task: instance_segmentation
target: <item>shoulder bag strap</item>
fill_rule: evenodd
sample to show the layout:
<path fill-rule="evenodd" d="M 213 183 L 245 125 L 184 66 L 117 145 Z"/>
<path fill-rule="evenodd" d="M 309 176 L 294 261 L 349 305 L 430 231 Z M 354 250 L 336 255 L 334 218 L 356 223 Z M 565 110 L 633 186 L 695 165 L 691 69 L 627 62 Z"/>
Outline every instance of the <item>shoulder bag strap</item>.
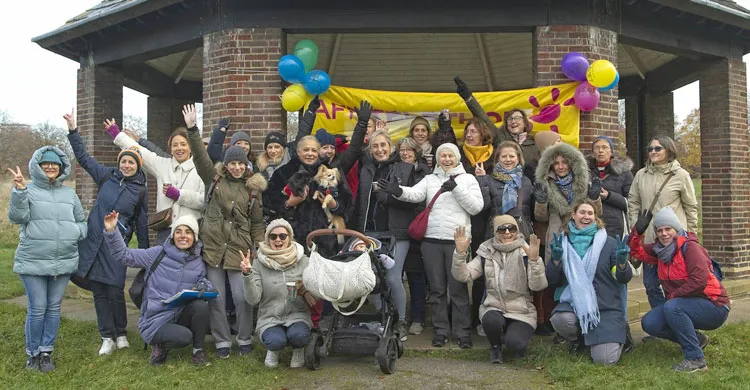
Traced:
<path fill-rule="evenodd" d="M 659 198 L 662 191 L 665 187 L 666 185 L 675 174 L 673 171 L 672 173 L 668 174 L 666 178 L 656 193 L 654 198 L 648 210 L 649 212 L 653 212 L 653 210 Z"/>
<path fill-rule="evenodd" d="M 440 191 L 439 189 L 438 191 L 433 197 L 427 206 L 427 209 L 431 209 L 438 198 L 442 193 L 441 189 Z"/>
<path fill-rule="evenodd" d="M 144 286 L 146 286 L 148 279 L 158 266 L 164 257 L 165 257 L 166 253 L 164 249 L 163 248 L 149 269 L 149 271 L 146 275 L 144 279 Z"/>

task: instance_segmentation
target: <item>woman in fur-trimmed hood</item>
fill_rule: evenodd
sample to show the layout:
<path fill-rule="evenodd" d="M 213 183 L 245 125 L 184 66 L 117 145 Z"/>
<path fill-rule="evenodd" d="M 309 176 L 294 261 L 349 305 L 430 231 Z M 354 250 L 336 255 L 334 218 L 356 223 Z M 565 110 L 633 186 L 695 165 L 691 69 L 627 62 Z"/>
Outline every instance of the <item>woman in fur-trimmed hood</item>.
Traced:
<path fill-rule="evenodd" d="M 597 177 L 593 181 L 593 185 L 590 185 L 590 176 L 586 159 L 580 151 L 569 144 L 561 143 L 547 148 L 541 156 L 535 173 L 536 181 L 534 185 L 535 207 L 534 212 L 536 221 L 549 221 L 545 243 L 550 244 L 553 234 L 561 231 L 563 223 L 572 212 L 574 204 L 589 199 L 593 200 L 596 207 L 597 216 L 601 214 L 601 201 L 599 196 L 601 189 L 601 182 Z M 550 259 L 549 245 L 546 245 L 544 259 Z"/>

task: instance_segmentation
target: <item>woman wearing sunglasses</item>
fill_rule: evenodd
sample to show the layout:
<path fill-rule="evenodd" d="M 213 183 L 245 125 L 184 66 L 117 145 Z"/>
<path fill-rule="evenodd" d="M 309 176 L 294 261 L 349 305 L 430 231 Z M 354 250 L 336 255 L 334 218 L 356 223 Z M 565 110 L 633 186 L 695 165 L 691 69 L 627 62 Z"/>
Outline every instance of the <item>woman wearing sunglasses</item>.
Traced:
<path fill-rule="evenodd" d="M 490 343 L 490 362 L 497 364 L 503 363 L 502 346 L 505 345 L 510 357 L 523 357 L 537 323 L 536 310 L 532 302 L 531 291 L 541 291 L 547 287 L 544 263 L 539 255 L 540 240 L 533 234 L 529 237 L 530 244 L 526 244 L 523 234 L 519 233 L 518 223 L 514 217 L 509 215 L 500 215 L 493 218 L 494 236 L 480 244 L 474 259 L 467 262 L 469 243 L 464 227 L 458 227 L 454 235 L 456 249 L 453 255 L 452 274 L 457 281 L 467 283 L 484 275 L 486 279 L 484 295 L 479 311 L 482 326 Z"/>
<path fill-rule="evenodd" d="M 674 141 L 670 138 L 665 136 L 657 136 L 652 139 L 647 149 L 648 155 L 648 160 L 645 167 L 639 170 L 635 176 L 628 195 L 628 217 L 631 226 L 635 225 L 641 214 L 655 214 L 663 208 L 669 206 L 674 210 L 681 223 L 686 226 L 688 231 L 698 232 L 698 205 L 692 181 L 689 173 L 683 169 L 677 159 L 677 148 Z M 644 264 L 643 281 L 650 306 L 654 308 L 664 304 L 666 300 L 660 285 L 656 265 Z M 647 226 L 643 240 L 643 244 L 653 244 L 655 240 L 655 231 L 651 225 Z"/>

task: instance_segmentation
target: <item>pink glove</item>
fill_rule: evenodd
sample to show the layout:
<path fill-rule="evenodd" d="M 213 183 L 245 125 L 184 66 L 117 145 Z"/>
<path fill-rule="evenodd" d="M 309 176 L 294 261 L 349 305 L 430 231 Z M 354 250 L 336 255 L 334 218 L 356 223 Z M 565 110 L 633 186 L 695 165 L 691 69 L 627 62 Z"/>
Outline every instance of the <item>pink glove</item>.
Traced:
<path fill-rule="evenodd" d="M 107 132 L 113 139 L 117 137 L 117 136 L 120 132 L 120 130 L 117 124 L 113 124 L 105 130 L 107 131 Z"/>
<path fill-rule="evenodd" d="M 178 200 L 180 196 L 180 189 L 174 186 L 169 186 L 167 189 L 166 196 L 171 199 L 176 201 L 177 200 Z"/>

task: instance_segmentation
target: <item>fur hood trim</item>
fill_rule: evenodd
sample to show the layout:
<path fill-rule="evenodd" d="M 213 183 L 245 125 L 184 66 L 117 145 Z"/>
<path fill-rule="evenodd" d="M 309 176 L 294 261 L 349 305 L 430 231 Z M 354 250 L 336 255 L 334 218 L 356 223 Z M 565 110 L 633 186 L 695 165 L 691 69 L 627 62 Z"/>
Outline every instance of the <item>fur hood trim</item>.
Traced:
<path fill-rule="evenodd" d="M 568 144 L 562 143 L 547 148 L 541 155 L 535 174 L 536 180 L 546 187 L 548 195 L 548 200 L 549 206 L 562 216 L 572 213 L 572 205 L 588 198 L 588 187 L 590 179 L 589 171 L 587 162 L 581 151 Z M 554 160 L 559 155 L 565 157 L 569 163 L 570 169 L 574 176 L 573 189 L 573 200 L 570 205 L 562 194 L 556 187 L 554 183 L 555 175 L 551 172 Z"/>
<path fill-rule="evenodd" d="M 613 173 L 617 175 L 621 175 L 626 172 L 633 170 L 634 164 L 632 160 L 629 157 L 621 158 L 616 157 L 611 160 L 610 166 Z M 587 158 L 589 167 L 592 170 L 596 169 L 595 158 L 589 157 Z"/>

